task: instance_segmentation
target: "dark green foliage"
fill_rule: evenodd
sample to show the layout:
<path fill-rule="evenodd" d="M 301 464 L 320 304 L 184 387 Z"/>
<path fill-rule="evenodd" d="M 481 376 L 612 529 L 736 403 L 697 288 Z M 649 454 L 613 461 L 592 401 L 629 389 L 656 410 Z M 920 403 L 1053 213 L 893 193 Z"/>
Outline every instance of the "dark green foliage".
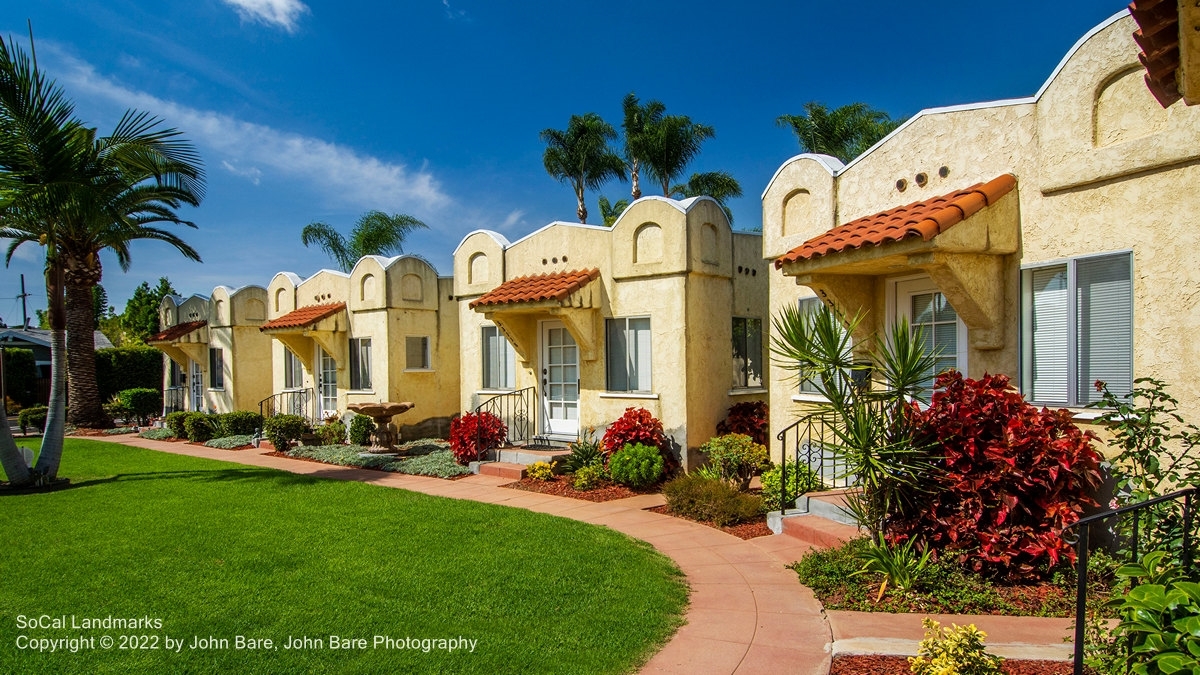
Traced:
<path fill-rule="evenodd" d="M 221 437 L 251 435 L 257 433 L 262 426 L 262 415 L 256 412 L 248 411 L 235 411 L 219 415 L 219 431 Z"/>
<path fill-rule="evenodd" d="M 121 391 L 117 396 L 123 408 L 130 414 L 137 417 L 141 424 L 145 424 L 149 418 L 161 412 L 163 402 L 161 390 L 150 388 L 134 388 Z"/>
<path fill-rule="evenodd" d="M 187 433 L 184 425 L 188 415 L 191 414 L 187 411 L 175 411 L 166 415 L 164 421 L 167 427 L 171 431 L 175 438 L 187 438 Z"/>
<path fill-rule="evenodd" d="M 122 326 L 130 339 L 142 342 L 160 330 L 158 310 L 164 297 L 169 294 L 174 295 L 178 294 L 166 277 L 161 277 L 153 290 L 147 281 L 137 287 L 125 307 L 122 317 Z"/>
<path fill-rule="evenodd" d="M 370 446 L 371 435 L 374 431 L 376 426 L 372 418 L 366 415 L 359 414 L 354 416 L 351 421 L 349 429 L 349 442 L 354 445 L 365 446 Z"/>
<path fill-rule="evenodd" d="M 757 496 L 742 493 L 724 481 L 705 478 L 694 475 L 687 475 L 665 483 L 663 493 L 672 512 L 685 517 L 722 526 L 733 525 L 759 517 L 762 512 L 762 500 Z"/>
<path fill-rule="evenodd" d="M 27 433 L 28 428 L 35 427 L 41 432 L 45 431 L 46 418 L 48 413 L 48 407 L 39 405 L 22 409 L 18 415 L 18 422 L 21 429 L 22 433 Z"/>
<path fill-rule="evenodd" d="M 769 466 L 770 462 L 766 448 L 762 445 L 755 442 L 750 436 L 739 433 L 731 433 L 713 438 L 702 445 L 700 449 L 707 457 L 710 465 L 719 473 L 721 477 L 743 491 L 747 490 L 755 473 Z"/>
<path fill-rule="evenodd" d="M 1173 554 L 1162 549 L 1145 554 L 1141 561 L 1123 566 L 1116 573 L 1135 585 L 1125 593 L 1117 594 L 1111 603 L 1121 621 L 1107 636 L 1108 659 L 1097 659 L 1094 652 L 1091 665 L 1102 672 L 1121 673 L 1131 670 L 1138 675 L 1166 675 L 1172 673 L 1197 673 L 1200 669 L 1200 583 L 1187 580 L 1183 569 L 1173 564 Z"/>
<path fill-rule="evenodd" d="M 568 474 L 573 474 L 584 467 L 602 462 L 602 456 L 599 443 L 589 438 L 584 438 L 570 444 L 571 454 L 567 456 L 563 462 L 563 471 Z"/>
<path fill-rule="evenodd" d="M 788 463 L 787 479 L 788 489 L 789 508 L 793 507 L 795 498 L 806 493 L 825 489 L 819 478 L 805 463 L 794 461 Z M 762 496 L 764 503 L 764 509 L 768 511 L 781 511 L 782 490 L 781 489 L 782 467 L 777 465 L 761 474 Z"/>
<path fill-rule="evenodd" d="M 609 463 L 609 469 L 612 479 L 618 483 L 634 488 L 644 488 L 658 482 L 663 477 L 664 465 L 663 458 L 658 448 L 639 444 L 626 445 L 611 457 Z"/>
<path fill-rule="evenodd" d="M 163 384 L 163 353 L 152 347 L 141 346 L 104 349 L 96 350 L 96 379 L 101 400 L 108 400 L 115 394 L 127 389 L 148 388 L 161 392 Z"/>
<path fill-rule="evenodd" d="M 336 420 L 325 424 L 315 429 L 315 433 L 322 445 L 330 446 L 344 444 L 346 439 L 346 427 L 343 422 Z"/>
<path fill-rule="evenodd" d="M 287 452 L 292 441 L 298 440 L 308 428 L 307 422 L 303 417 L 296 415 L 277 415 L 265 419 L 263 423 L 263 436 L 270 441 L 278 452 Z"/>
<path fill-rule="evenodd" d="M 200 412 L 189 412 L 184 421 L 184 427 L 188 441 L 203 443 L 208 441 L 215 437 L 218 429 L 216 416 Z"/>
<path fill-rule="evenodd" d="M 3 350 L 4 366 L 4 381 L 6 394 L 23 407 L 27 406 L 35 402 L 35 385 L 37 374 L 33 351 L 29 349 L 13 348 L 7 348 Z"/>

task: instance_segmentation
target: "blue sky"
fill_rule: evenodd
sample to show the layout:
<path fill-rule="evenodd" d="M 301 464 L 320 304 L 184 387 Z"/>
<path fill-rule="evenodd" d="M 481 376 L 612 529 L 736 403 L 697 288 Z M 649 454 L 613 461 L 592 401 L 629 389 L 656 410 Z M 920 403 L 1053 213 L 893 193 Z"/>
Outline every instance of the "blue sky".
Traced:
<path fill-rule="evenodd" d="M 933 107 L 1032 95 L 1081 35 L 1125 6 L 1121 0 L 1057 0 L 1051 3 L 927 2 L 657 2 L 487 2 L 480 0 L 406 0 L 395 2 L 281 0 L 102 1 L 5 2 L 0 29 L 28 49 L 26 19 L 32 20 L 40 66 L 75 100 L 77 116 L 106 132 L 128 107 L 150 111 L 184 132 L 198 147 L 206 164 L 209 194 L 201 207 L 185 213 L 199 228 L 180 232 L 204 257 L 203 265 L 186 261 L 163 243 L 137 243 L 128 274 L 106 255 L 104 285 L 119 311 L 137 283 L 166 275 L 182 293 L 208 293 L 216 285 L 266 284 L 281 269 L 307 276 L 329 263 L 321 251 L 302 247 L 298 233 L 305 224 L 320 219 L 346 232 L 361 213 L 374 208 L 417 215 L 431 228 L 412 237 L 406 250 L 429 258 L 442 274 L 450 274 L 451 252 L 467 231 L 494 228 L 513 240 L 551 221 L 575 219 L 573 192 L 544 173 L 539 131 L 565 127 L 569 116 L 594 110 L 619 129 L 621 98 L 630 90 L 717 130 L 689 171 L 727 170 L 741 182 L 745 196 L 731 203 L 737 229 L 753 229 L 761 223 L 760 193 L 779 164 L 799 152 L 796 140 L 774 120 L 813 99 L 834 106 L 860 100 L 900 117 Z M 39 248 L 27 244 L 0 277 L 0 318 L 19 324 L 18 273 L 26 273 L 32 311 L 45 305 Z M 614 200 L 628 195 L 629 184 L 613 182 L 600 191 Z M 591 222 L 598 221 L 597 192 L 587 195 Z"/>

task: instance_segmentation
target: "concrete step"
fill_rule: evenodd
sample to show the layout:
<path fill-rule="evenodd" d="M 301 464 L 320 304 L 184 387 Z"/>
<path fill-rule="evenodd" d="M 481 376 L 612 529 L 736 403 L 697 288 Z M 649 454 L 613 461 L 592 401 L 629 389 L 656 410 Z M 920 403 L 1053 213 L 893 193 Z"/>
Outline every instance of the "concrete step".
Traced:
<path fill-rule="evenodd" d="M 846 495 L 849 490 L 842 489 L 822 492 L 814 492 L 803 495 L 796 500 L 796 510 L 832 521 L 848 525 L 857 525 L 856 521 L 846 507 Z"/>
<path fill-rule="evenodd" d="M 553 464 L 559 461 L 564 457 L 570 455 L 570 451 L 565 449 L 551 450 L 540 449 L 536 450 L 518 446 L 519 447 L 503 448 L 499 450 L 499 462 L 527 465 L 539 462 L 545 462 Z"/>
<path fill-rule="evenodd" d="M 525 477 L 526 469 L 526 465 L 508 462 L 487 462 L 479 465 L 479 474 L 509 478 L 513 480 L 519 480 Z"/>
<path fill-rule="evenodd" d="M 846 542 L 863 534 L 856 525 L 849 525 L 813 515 L 793 515 L 789 513 L 782 521 L 782 536 L 789 536 L 821 548 L 833 548 L 841 545 Z"/>

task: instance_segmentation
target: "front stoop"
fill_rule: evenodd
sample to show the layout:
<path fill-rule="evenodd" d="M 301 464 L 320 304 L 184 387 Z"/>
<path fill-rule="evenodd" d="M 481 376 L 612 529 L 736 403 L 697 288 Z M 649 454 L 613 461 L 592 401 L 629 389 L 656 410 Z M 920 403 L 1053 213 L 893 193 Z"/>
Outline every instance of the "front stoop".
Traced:
<path fill-rule="evenodd" d="M 564 449 L 531 449 L 520 446 L 499 449 L 498 459 L 502 463 L 509 463 L 527 465 L 539 462 L 546 462 L 553 465 L 572 453 Z"/>
<path fill-rule="evenodd" d="M 477 472 L 481 475 L 487 475 L 496 476 L 504 478 L 510 478 L 515 481 L 524 478 L 526 473 L 526 465 L 509 462 L 490 462 L 480 464 Z"/>
<path fill-rule="evenodd" d="M 789 536 L 811 544 L 819 548 L 835 548 L 854 538 L 862 535 L 857 526 L 849 525 L 833 521 L 814 515 L 789 515 L 782 519 L 782 536 Z"/>

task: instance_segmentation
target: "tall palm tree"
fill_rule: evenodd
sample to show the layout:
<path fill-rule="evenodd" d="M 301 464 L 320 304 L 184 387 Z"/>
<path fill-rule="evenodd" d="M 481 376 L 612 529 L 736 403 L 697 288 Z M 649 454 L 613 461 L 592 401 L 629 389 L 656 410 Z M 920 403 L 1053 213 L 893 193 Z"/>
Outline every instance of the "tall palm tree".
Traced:
<path fill-rule="evenodd" d="M 573 115 L 570 119 L 566 130 L 546 129 L 540 133 L 540 139 L 548 145 L 543 156 L 545 169 L 553 177 L 572 186 L 577 200 L 577 216 L 580 223 L 586 223 L 588 214 L 585 202 L 585 190 L 598 188 L 611 178 L 625 179 L 625 164 L 622 158 L 610 148 L 609 142 L 616 139 L 616 131 L 596 113 L 587 113 L 581 116 Z"/>
<path fill-rule="evenodd" d="M 620 216 L 630 205 L 630 201 L 626 199 L 621 199 L 615 202 L 610 202 L 607 197 L 603 195 L 599 197 L 598 202 L 603 222 L 605 226 L 612 227 Z"/>
<path fill-rule="evenodd" d="M 316 244 L 334 260 L 342 271 L 349 272 L 360 258 L 367 255 L 377 255 L 386 256 L 403 253 L 403 241 L 415 229 L 427 229 L 427 225 L 415 217 L 404 214 L 387 214 L 377 209 L 365 213 L 358 219 L 348 238 L 344 236 L 327 223 L 313 222 L 304 227 L 301 234 L 302 243 L 307 247 Z"/>
<path fill-rule="evenodd" d="M 80 427 L 109 428 L 113 424 L 101 405 L 95 373 L 95 358 L 93 289 L 101 282 L 103 272 L 99 254 L 106 249 L 113 251 L 123 272 L 131 265 L 130 242 L 143 239 L 165 241 L 191 260 L 200 261 L 200 255 L 177 235 L 152 225 L 161 222 L 195 227 L 194 223 L 182 219 L 175 211 L 184 205 L 198 206 L 204 194 L 204 179 L 200 159 L 193 146 L 174 129 L 161 127 L 161 121 L 145 113 L 128 110 L 109 136 L 97 138 L 94 129 L 81 130 L 77 136 L 79 169 L 86 179 L 71 201 L 63 205 L 55 238 L 63 272 L 67 350 L 68 400 L 67 421 Z M 6 255 L 6 266 L 19 245 L 40 240 L 46 233 L 39 224 L 17 221 L 4 234 L 12 239 Z"/>
<path fill-rule="evenodd" d="M 670 196 L 672 183 L 681 176 L 694 158 L 698 155 L 703 142 L 716 136 L 713 127 L 692 122 L 688 116 L 664 115 L 657 119 L 647 121 L 639 147 L 642 163 L 649 175 L 662 186 L 662 196 Z"/>
<path fill-rule="evenodd" d="M 742 196 L 742 190 L 737 180 L 728 172 L 718 172 L 693 173 L 686 184 L 677 185 L 672 188 L 670 196 L 690 197 L 707 196 L 711 197 L 720 204 L 731 224 L 733 221 L 732 211 L 727 204 L 728 200 Z"/>
<path fill-rule="evenodd" d="M 845 105 L 831 110 L 821 103 L 813 101 L 804 104 L 804 113 L 797 115 L 782 115 L 776 120 L 779 126 L 790 127 L 797 137 L 802 152 L 831 155 L 847 163 L 864 152 L 904 122 L 904 118 L 892 119 L 886 112 L 874 109 L 864 103 L 858 102 Z"/>
<path fill-rule="evenodd" d="M 640 104 L 635 92 L 630 92 L 623 100 L 624 120 L 622 126 L 624 134 L 624 155 L 630 171 L 631 189 L 632 200 L 640 199 L 642 195 L 640 184 L 640 166 L 645 150 L 647 128 L 660 122 L 665 112 L 665 105 L 657 100 Z"/>

